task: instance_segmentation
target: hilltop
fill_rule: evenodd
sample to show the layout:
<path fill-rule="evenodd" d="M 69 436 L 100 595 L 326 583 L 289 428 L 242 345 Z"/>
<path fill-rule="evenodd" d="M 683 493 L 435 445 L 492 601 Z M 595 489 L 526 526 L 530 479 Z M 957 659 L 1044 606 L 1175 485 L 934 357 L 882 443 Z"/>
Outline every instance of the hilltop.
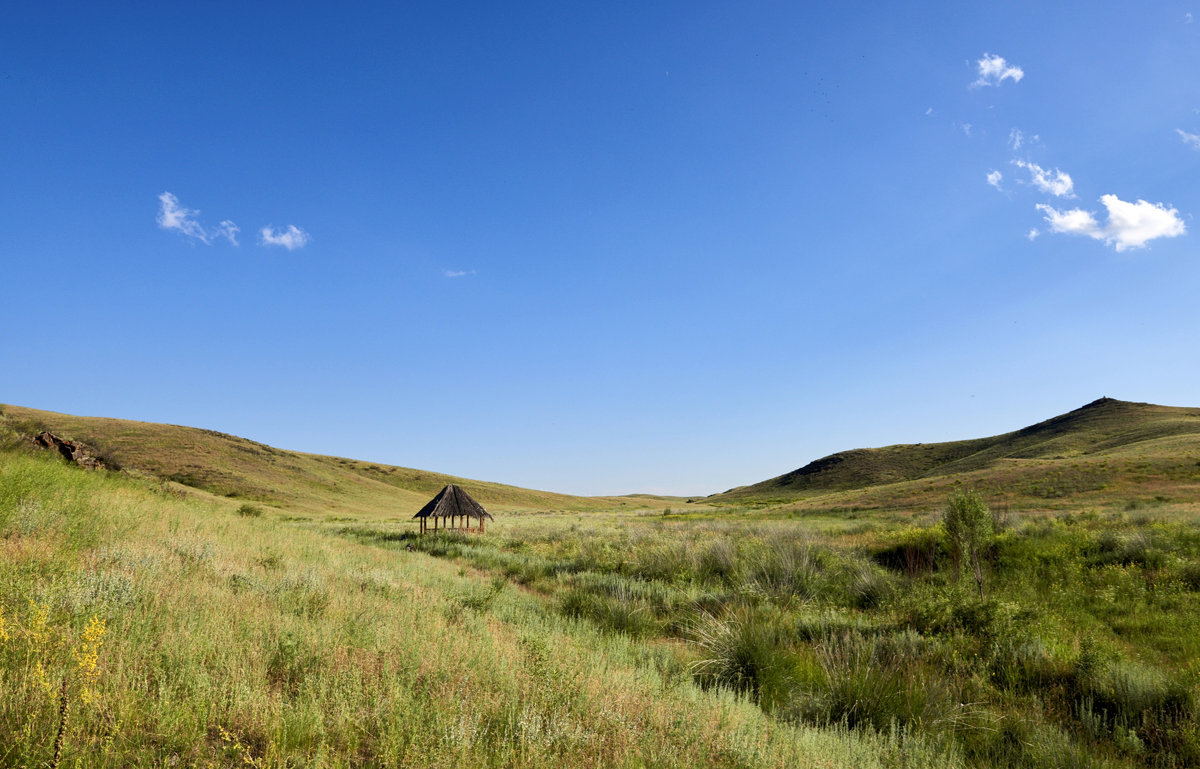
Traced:
<path fill-rule="evenodd" d="M 758 506 L 785 504 L 875 507 L 918 505 L 943 498 L 950 485 L 962 482 L 993 494 L 1041 505 L 1047 500 L 1085 496 L 1092 492 L 1157 494 L 1164 484 L 1195 499 L 1200 488 L 1200 409 L 1163 406 L 1102 398 L 1075 410 L 1016 431 L 990 437 L 928 444 L 903 444 L 838 452 L 771 479 L 708 497 L 715 504 L 752 504 Z"/>
<path fill-rule="evenodd" d="M 284 450 L 236 436 L 205 429 L 109 418 L 83 417 L 0 404 L 0 425 L 28 440 L 43 431 L 86 444 L 111 465 L 156 478 L 179 489 L 274 506 L 290 512 L 408 517 L 445 485 L 454 482 L 490 509 L 502 511 L 579 511 L 620 508 L 654 507 L 666 504 L 649 497 L 579 497 L 358 460 Z"/>
<path fill-rule="evenodd" d="M 1135 506 L 1165 502 L 1192 504 L 1200 499 L 1200 408 L 1172 407 L 1102 398 L 1070 412 L 1002 435 L 949 442 L 904 444 L 838 452 L 771 479 L 693 501 L 686 510 L 761 508 L 804 511 L 926 510 L 939 507 L 953 488 L 964 484 L 985 494 L 996 504 L 1027 509 L 1056 509 L 1070 504 Z M 408 517 L 448 482 L 460 485 L 491 510 L 505 511 L 584 511 L 654 509 L 680 504 L 681 499 L 638 494 L 606 497 L 580 497 L 347 458 L 295 452 L 207 429 L 106 418 L 81 417 L 8 405 L 0 407 L 0 429 L 30 439 L 43 431 L 84 444 L 107 465 L 152 478 L 182 491 L 264 504 L 290 513 L 332 516 Z"/>

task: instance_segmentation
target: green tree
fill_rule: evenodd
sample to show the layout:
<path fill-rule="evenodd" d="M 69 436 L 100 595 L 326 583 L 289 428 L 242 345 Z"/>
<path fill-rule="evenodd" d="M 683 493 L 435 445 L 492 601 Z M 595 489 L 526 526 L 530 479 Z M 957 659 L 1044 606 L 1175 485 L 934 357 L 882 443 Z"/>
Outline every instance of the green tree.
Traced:
<path fill-rule="evenodd" d="M 972 490 L 960 490 L 951 495 L 943 515 L 943 522 L 955 561 L 957 575 L 960 576 L 964 563 L 971 569 L 979 590 L 980 600 L 984 600 L 983 573 L 983 562 L 984 552 L 993 534 L 993 519 L 986 505 L 977 493 Z"/>

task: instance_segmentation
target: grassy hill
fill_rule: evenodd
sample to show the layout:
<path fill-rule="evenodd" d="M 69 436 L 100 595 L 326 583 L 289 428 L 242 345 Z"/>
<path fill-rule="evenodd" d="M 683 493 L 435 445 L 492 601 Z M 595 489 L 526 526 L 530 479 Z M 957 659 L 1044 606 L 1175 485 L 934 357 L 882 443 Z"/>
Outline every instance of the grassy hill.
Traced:
<path fill-rule="evenodd" d="M 930 444 L 907 444 L 839 452 L 772 479 L 709 497 L 711 503 L 762 506 L 785 504 L 805 506 L 886 507 L 921 506 L 943 499 L 951 486 L 962 483 L 1026 506 L 1043 506 L 1049 500 L 1127 497 L 1131 500 L 1140 496 L 1200 499 L 1200 409 L 1171 407 L 1103 398 L 1074 411 L 1013 432 L 986 438 Z"/>
<path fill-rule="evenodd" d="M 28 438 L 46 429 L 64 438 L 80 441 L 128 471 L 149 475 L 189 490 L 269 505 L 294 513 L 319 513 L 329 515 L 404 517 L 412 515 L 447 483 L 459 484 L 489 509 L 501 511 L 581 511 L 629 507 L 654 508 L 670 503 L 650 497 L 579 497 L 462 478 L 438 473 L 342 458 L 288 451 L 212 430 L 107 418 L 81 417 L 0 404 L 0 425 Z"/>
<path fill-rule="evenodd" d="M 915 477 L 856 488 L 810 489 L 763 511 L 691 503 L 685 515 L 646 515 L 646 508 L 680 502 L 650 497 L 584 499 L 463 480 L 486 504 L 528 510 L 609 508 L 609 512 L 498 516 L 485 536 L 452 531 L 418 536 L 399 500 L 421 501 L 449 476 L 289 452 L 204 430 L 72 417 L 4 406 L 0 421 L 0 766 L 509 767 L 875 767 L 895 769 L 1088 766 L 1106 769 L 1200 766 L 1200 634 L 1200 545 L 1195 508 L 1168 515 L 1093 507 L 1123 503 L 1130 491 L 1195 498 L 1197 455 L 1190 410 L 1104 402 L 1007 436 L 934 448 L 945 458 Z M 1062 511 L 995 516 L 981 582 L 962 578 L 945 528 L 912 506 L 956 483 L 1003 488 Z M 33 448 L 27 436 L 45 427 L 88 444 L 127 472 L 92 472 Z M 899 514 L 789 516 L 789 508 L 853 506 L 902 506 Z M 250 496 L 301 514 L 244 515 L 241 499 Z"/>

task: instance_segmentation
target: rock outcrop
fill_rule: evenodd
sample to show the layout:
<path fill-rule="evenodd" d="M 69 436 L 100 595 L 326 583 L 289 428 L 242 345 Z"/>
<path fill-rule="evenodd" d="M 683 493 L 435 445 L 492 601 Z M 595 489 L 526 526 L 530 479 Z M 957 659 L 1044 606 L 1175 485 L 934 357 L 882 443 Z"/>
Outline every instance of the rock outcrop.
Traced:
<path fill-rule="evenodd" d="M 62 438 L 48 431 L 43 431 L 33 438 L 33 443 L 40 447 L 55 450 L 67 460 L 81 467 L 89 469 L 118 469 L 111 463 L 97 456 L 95 450 L 83 443 Z"/>

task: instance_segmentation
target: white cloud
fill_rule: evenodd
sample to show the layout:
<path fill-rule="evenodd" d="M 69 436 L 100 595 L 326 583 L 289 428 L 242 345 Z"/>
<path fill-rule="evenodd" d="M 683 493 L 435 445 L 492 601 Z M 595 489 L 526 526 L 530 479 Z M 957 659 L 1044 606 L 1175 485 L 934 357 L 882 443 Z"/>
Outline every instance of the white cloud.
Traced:
<path fill-rule="evenodd" d="M 1027 238 L 1031 241 L 1035 240 L 1041 233 L 1039 229 L 1035 228 L 1031 228 L 1027 234 Z"/>
<path fill-rule="evenodd" d="M 164 192 L 159 195 L 160 209 L 156 220 L 161 229 L 175 230 L 194 240 L 209 244 L 216 238 L 225 238 L 233 245 L 238 245 L 237 234 L 240 230 L 235 223 L 229 220 L 224 220 L 214 229 L 208 230 L 198 220 L 199 211 L 183 207 L 176 196 L 169 192 Z"/>
<path fill-rule="evenodd" d="M 932 107 L 928 107 L 924 113 L 927 117 L 932 115 L 934 111 Z"/>
<path fill-rule="evenodd" d="M 972 123 L 963 123 L 958 125 L 966 136 L 970 137 L 972 134 Z"/>
<path fill-rule="evenodd" d="M 1028 135 L 1018 128 L 1012 128 L 1010 131 L 1008 141 L 1009 148 L 1015 152 L 1025 146 L 1039 143 L 1040 139 L 1040 135 L 1036 134 Z"/>
<path fill-rule="evenodd" d="M 230 220 L 223 220 L 212 233 L 213 236 L 227 238 L 232 245 L 239 245 L 237 238 L 240 228 Z"/>
<path fill-rule="evenodd" d="M 1184 23 L 1189 24 L 1193 23 L 1193 14 L 1190 12 L 1186 12 L 1184 18 Z"/>
<path fill-rule="evenodd" d="M 1069 175 L 1056 168 L 1052 173 L 1036 164 L 1014 159 L 1013 164 L 1030 172 L 1031 176 L 1031 182 L 1042 192 L 1059 197 L 1074 198 L 1073 181 Z"/>
<path fill-rule="evenodd" d="M 972 83 L 972 87 L 987 86 L 1000 86 L 1004 80 L 1010 79 L 1017 83 L 1024 77 L 1023 69 L 1015 65 L 1011 65 L 1002 57 L 985 53 L 983 57 L 977 61 L 979 75 L 977 80 Z"/>
<path fill-rule="evenodd" d="M 1200 150 L 1200 135 L 1189 133 L 1181 129 L 1176 129 L 1177 132 L 1184 144 L 1196 150 Z"/>
<path fill-rule="evenodd" d="M 290 251 L 305 247 L 311 238 L 308 233 L 294 225 L 290 225 L 284 230 L 277 230 L 271 226 L 260 228 L 260 245 L 267 246 L 281 246 Z"/>
<path fill-rule="evenodd" d="M 1186 229 L 1177 209 L 1139 199 L 1136 203 L 1122 201 L 1116 195 L 1108 194 L 1100 198 L 1108 213 L 1108 222 L 1102 227 L 1092 213 L 1081 209 L 1061 211 L 1044 204 L 1036 205 L 1037 210 L 1043 213 L 1052 232 L 1087 236 L 1113 246 L 1118 253 L 1133 248 L 1142 248 L 1151 240 L 1163 237 L 1174 237 L 1185 233 Z"/>
<path fill-rule="evenodd" d="M 175 230 L 191 238 L 206 243 L 210 242 L 210 236 L 199 223 L 197 218 L 199 211 L 186 208 L 180 204 L 178 198 L 171 193 L 165 191 L 158 196 L 160 203 L 160 210 L 156 220 L 160 228 L 167 230 Z"/>
<path fill-rule="evenodd" d="M 1002 173 L 997 170 L 993 170 L 988 173 L 986 177 L 988 184 L 999 190 L 1001 189 L 1001 184 L 1003 177 Z"/>
<path fill-rule="evenodd" d="M 444 276 L 448 278 L 457 278 L 476 274 L 476 270 L 468 270 L 470 271 L 444 269 L 443 272 Z"/>

